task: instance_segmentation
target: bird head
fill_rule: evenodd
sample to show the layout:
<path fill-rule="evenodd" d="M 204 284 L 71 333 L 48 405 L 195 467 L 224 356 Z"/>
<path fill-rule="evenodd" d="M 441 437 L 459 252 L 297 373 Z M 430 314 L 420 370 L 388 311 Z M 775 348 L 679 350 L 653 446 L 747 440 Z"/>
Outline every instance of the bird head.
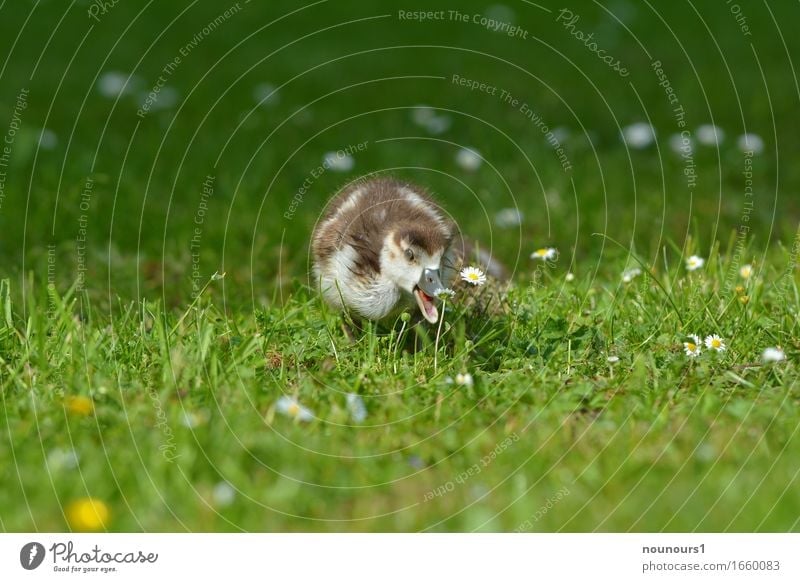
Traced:
<path fill-rule="evenodd" d="M 381 273 L 404 292 L 413 296 L 423 316 L 431 323 L 438 322 L 438 311 L 434 301 L 438 291 L 446 287 L 441 278 L 442 268 L 442 259 L 451 241 L 437 229 L 426 229 L 412 224 L 391 231 L 385 238 L 381 255 Z"/>

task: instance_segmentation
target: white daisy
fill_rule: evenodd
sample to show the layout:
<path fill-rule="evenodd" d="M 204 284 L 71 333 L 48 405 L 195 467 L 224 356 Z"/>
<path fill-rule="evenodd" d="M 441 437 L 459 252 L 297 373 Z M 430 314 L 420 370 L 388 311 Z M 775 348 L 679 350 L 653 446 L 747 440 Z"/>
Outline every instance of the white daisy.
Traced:
<path fill-rule="evenodd" d="M 622 129 L 622 140 L 630 147 L 636 149 L 642 149 L 647 147 L 653 143 L 655 139 L 655 130 L 649 123 L 640 122 L 629 125 Z"/>
<path fill-rule="evenodd" d="M 287 396 L 282 396 L 276 403 L 276 410 L 282 414 L 301 421 L 309 421 L 314 419 L 313 413 L 307 408 L 298 403 L 298 402 L 295 398 Z"/>
<path fill-rule="evenodd" d="M 223 481 L 216 484 L 213 489 L 211 495 L 215 506 L 220 507 L 225 507 L 231 505 L 235 499 L 236 495 L 236 491 L 232 485 L 226 481 Z"/>
<path fill-rule="evenodd" d="M 742 278 L 747 279 L 752 275 L 753 269 L 752 265 L 748 264 L 744 265 L 740 268 L 739 273 Z"/>
<path fill-rule="evenodd" d="M 255 86 L 252 93 L 253 98 L 258 105 L 269 106 L 277 104 L 280 100 L 278 91 L 276 92 L 277 87 L 267 82 L 261 83 Z"/>
<path fill-rule="evenodd" d="M 570 138 L 570 132 L 568 128 L 563 126 L 559 126 L 552 129 L 552 135 L 559 143 L 563 143 Z"/>
<path fill-rule="evenodd" d="M 141 84 L 139 78 L 135 76 L 116 71 L 110 71 L 105 73 L 98 79 L 97 86 L 98 91 L 105 97 L 110 98 L 116 98 L 133 92 L 139 88 Z"/>
<path fill-rule="evenodd" d="M 471 374 L 467 373 L 460 373 L 456 375 L 455 380 L 456 385 L 468 387 L 472 387 L 474 382 Z"/>
<path fill-rule="evenodd" d="M 708 146 L 716 146 L 722 143 L 725 137 L 725 132 L 720 128 L 711 124 L 705 124 L 697 127 L 695 134 L 697 139 L 700 144 Z"/>
<path fill-rule="evenodd" d="M 572 272 L 568 272 L 565 276 L 565 280 L 568 282 L 570 282 L 574 281 L 575 277 L 575 276 Z"/>
<path fill-rule="evenodd" d="M 701 344 L 699 336 L 693 334 L 686 337 L 690 340 L 683 343 L 684 349 L 687 356 L 691 358 L 694 358 L 700 355 L 701 351 Z"/>
<path fill-rule="evenodd" d="M 447 131 L 452 124 L 452 118 L 444 114 L 438 114 L 434 108 L 424 105 L 418 105 L 411 109 L 411 119 L 417 125 L 424 128 L 427 132 L 433 135 L 438 135 Z"/>
<path fill-rule="evenodd" d="M 693 255 L 686 259 L 686 270 L 693 271 L 703 267 L 706 260 L 696 255 Z"/>
<path fill-rule="evenodd" d="M 774 362 L 778 362 L 782 361 L 786 359 L 785 353 L 781 349 L 773 347 L 768 347 L 770 348 L 766 348 L 762 354 L 762 359 L 765 363 Z"/>
<path fill-rule="evenodd" d="M 622 273 L 622 279 L 624 283 L 629 283 L 635 278 L 639 276 L 642 272 L 640 268 L 636 267 L 631 268 L 626 270 Z"/>
<path fill-rule="evenodd" d="M 46 150 L 52 150 L 57 146 L 58 142 L 58 137 L 52 130 L 46 129 L 42 129 L 39 138 L 39 147 Z"/>
<path fill-rule="evenodd" d="M 188 411 L 184 411 L 181 417 L 181 424 L 186 427 L 192 429 L 202 425 L 207 421 L 207 414 L 200 412 Z"/>
<path fill-rule="evenodd" d="M 486 276 L 482 270 L 476 267 L 470 266 L 461 270 L 460 275 L 462 280 L 475 286 L 483 285 L 486 281 Z"/>
<path fill-rule="evenodd" d="M 352 393 L 347 393 L 346 396 L 347 407 L 351 418 L 354 422 L 359 423 L 363 422 L 366 418 L 367 414 L 367 410 L 363 400 L 358 394 Z"/>
<path fill-rule="evenodd" d="M 163 110 L 171 108 L 178 103 L 180 95 L 177 90 L 169 86 L 165 86 L 158 92 L 149 107 L 150 110 Z M 146 103 L 151 94 L 143 91 L 140 95 L 140 102 Z"/>
<path fill-rule="evenodd" d="M 455 296 L 455 292 L 448 288 L 439 288 L 434 291 L 434 296 L 443 301 Z"/>
<path fill-rule="evenodd" d="M 513 9 L 506 5 L 502 4 L 493 4 L 485 9 L 484 16 L 497 22 L 504 22 L 510 24 L 515 24 L 516 15 Z"/>
<path fill-rule="evenodd" d="M 765 146 L 762 138 L 756 134 L 748 133 L 739 136 L 737 140 L 737 147 L 743 152 L 751 152 L 754 154 L 759 154 L 763 152 Z"/>
<path fill-rule="evenodd" d="M 57 448 L 49 452 L 46 458 L 47 469 L 55 471 L 66 469 L 68 470 L 77 467 L 79 462 L 79 457 L 75 450 L 71 448 L 67 449 Z"/>
<path fill-rule="evenodd" d="M 452 126 L 452 118 L 447 115 L 436 115 L 427 122 L 423 126 L 431 135 L 439 135 L 446 132 Z"/>
<path fill-rule="evenodd" d="M 483 159 L 479 153 L 476 150 L 468 148 L 461 148 L 456 155 L 456 162 L 458 166 L 467 171 L 475 171 L 482 165 Z"/>
<path fill-rule="evenodd" d="M 522 221 L 523 217 L 520 211 L 516 208 L 505 208 L 497 212 L 494 218 L 494 221 L 497 226 L 501 228 L 508 228 L 520 225 Z"/>
<path fill-rule="evenodd" d="M 722 352 L 726 350 L 726 346 L 724 341 L 719 335 L 713 334 L 706 337 L 704 341 L 705 345 L 708 349 L 717 351 L 718 352 Z"/>
<path fill-rule="evenodd" d="M 533 252 L 530 256 L 531 259 L 537 260 L 541 260 L 546 261 L 555 259 L 557 255 L 557 249 L 553 248 L 540 248 Z"/>
<path fill-rule="evenodd" d="M 347 172 L 353 169 L 355 162 L 354 158 L 343 151 L 335 152 L 331 151 L 324 154 L 323 159 L 323 167 L 337 172 Z"/>
<path fill-rule="evenodd" d="M 428 124 L 430 120 L 436 117 L 436 112 L 434 108 L 426 105 L 417 105 L 411 109 L 411 118 L 414 123 L 420 126 L 424 126 Z"/>
<path fill-rule="evenodd" d="M 693 152 L 694 146 L 693 141 L 690 137 L 677 133 L 671 135 L 669 139 L 669 148 L 675 153 L 680 155 L 683 154 L 688 156 Z"/>

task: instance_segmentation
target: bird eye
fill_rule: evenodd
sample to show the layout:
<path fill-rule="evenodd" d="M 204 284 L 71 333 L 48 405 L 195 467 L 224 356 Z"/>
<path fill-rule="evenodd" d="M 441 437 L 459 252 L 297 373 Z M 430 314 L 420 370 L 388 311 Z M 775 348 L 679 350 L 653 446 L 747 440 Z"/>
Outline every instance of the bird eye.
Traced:
<path fill-rule="evenodd" d="M 413 261 L 415 257 L 413 250 L 409 248 L 405 250 L 405 255 L 406 257 L 409 261 Z"/>

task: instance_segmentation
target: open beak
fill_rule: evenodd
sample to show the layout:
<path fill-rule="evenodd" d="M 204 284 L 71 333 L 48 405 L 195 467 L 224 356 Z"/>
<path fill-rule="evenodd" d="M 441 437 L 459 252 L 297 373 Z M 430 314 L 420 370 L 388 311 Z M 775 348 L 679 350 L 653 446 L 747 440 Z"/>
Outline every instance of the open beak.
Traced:
<path fill-rule="evenodd" d="M 434 299 L 436 292 L 444 288 L 439 276 L 439 269 L 425 269 L 418 283 L 414 289 L 414 295 L 420 309 L 425 319 L 431 323 L 436 323 L 438 320 L 438 311 L 434 303 Z"/>

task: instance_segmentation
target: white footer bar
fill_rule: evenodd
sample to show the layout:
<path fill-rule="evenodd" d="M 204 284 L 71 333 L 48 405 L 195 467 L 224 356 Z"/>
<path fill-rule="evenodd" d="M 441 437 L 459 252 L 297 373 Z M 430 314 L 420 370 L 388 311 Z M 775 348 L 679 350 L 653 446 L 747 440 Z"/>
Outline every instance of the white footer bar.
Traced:
<path fill-rule="evenodd" d="M 185 575 L 226 576 L 228 580 L 253 579 L 289 579 L 357 582 L 451 580 L 466 581 L 510 578 L 524 580 L 753 580 L 800 580 L 800 534 L 356 534 L 0 534 L 0 580 L 92 579 L 122 581 Z"/>

